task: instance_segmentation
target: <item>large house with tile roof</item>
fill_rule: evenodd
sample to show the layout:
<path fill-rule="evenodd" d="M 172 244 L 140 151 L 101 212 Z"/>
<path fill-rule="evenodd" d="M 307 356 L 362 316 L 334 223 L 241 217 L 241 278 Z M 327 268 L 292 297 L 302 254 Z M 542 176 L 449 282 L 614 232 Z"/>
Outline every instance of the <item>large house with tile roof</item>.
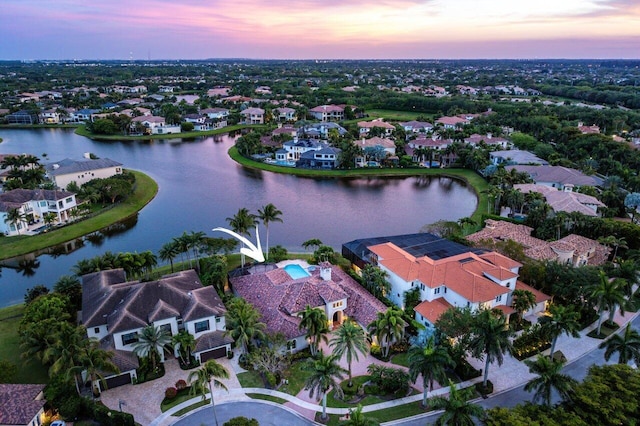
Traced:
<path fill-rule="evenodd" d="M 570 191 L 562 191 L 545 185 L 533 184 L 515 184 L 513 188 L 525 194 L 532 192 L 541 194 L 554 212 L 564 212 L 568 213 L 577 212 L 589 216 L 600 216 L 598 209 L 607 206 L 594 196 L 576 192 Z"/>
<path fill-rule="evenodd" d="M 343 245 L 343 255 L 353 261 L 357 268 L 361 269 L 367 264 L 372 264 L 387 273 L 391 289 L 387 296 L 390 301 L 399 306 L 404 306 L 404 294 L 416 287 L 419 291 L 421 303 L 415 308 L 417 320 L 426 326 L 433 326 L 441 314 L 451 307 L 468 307 L 472 309 L 501 309 L 507 316 L 514 312 L 511 306 L 511 295 L 514 289 L 521 288 L 532 291 L 536 295 L 537 305 L 529 313 L 544 311 L 548 298 L 518 280 L 520 263 L 498 253 L 469 247 L 426 233 L 358 240 Z"/>
<path fill-rule="evenodd" d="M 136 370 L 139 366 L 137 357 L 133 352 L 138 335 L 144 327 L 151 325 L 158 327 L 173 335 L 185 330 L 196 338 L 196 348 L 193 354 L 198 361 L 203 362 L 210 359 L 226 356 L 231 349 L 232 339 L 224 335 L 226 309 L 214 288 L 203 286 L 194 270 L 181 271 L 150 282 L 127 281 L 124 270 L 116 269 L 87 274 L 82 277 L 82 300 L 81 323 L 87 328 L 87 337 L 98 339 L 102 348 L 111 351 L 115 354 L 113 361 L 120 368 L 120 374 L 105 378 L 108 388 L 129 383 L 136 375 Z"/>
<path fill-rule="evenodd" d="M 541 261 L 555 261 L 575 266 L 590 265 L 601 265 L 607 261 L 610 249 L 594 240 L 575 234 L 571 234 L 557 241 L 549 242 L 531 236 L 532 228 L 524 225 L 503 221 L 487 219 L 483 229 L 466 237 L 468 241 L 481 245 L 484 240 L 498 240 L 502 241 L 511 240 L 521 244 L 524 248 L 524 254 L 529 258 Z"/>
<path fill-rule="evenodd" d="M 41 426 L 44 422 L 44 407 L 46 403 L 43 393 L 45 385 L 41 384 L 0 384 L 0 425 L 23 426 Z"/>
<path fill-rule="evenodd" d="M 386 306 L 371 294 L 340 268 L 324 261 L 316 267 L 309 268 L 309 276 L 296 279 L 292 278 L 284 269 L 279 268 L 231 278 L 230 283 L 235 294 L 243 298 L 255 307 L 261 315 L 261 321 L 266 324 L 268 332 L 282 333 L 288 341 L 287 348 L 293 352 L 301 350 L 308 346 L 304 332 L 299 329 L 301 319 L 299 315 L 308 306 L 323 309 L 332 327 L 339 326 L 348 316 L 364 327 L 376 318 L 377 313 L 386 311 Z"/>
<path fill-rule="evenodd" d="M 603 179 L 599 177 L 586 175 L 578 170 L 561 166 L 539 165 L 509 165 L 504 168 L 508 171 L 515 169 L 519 172 L 524 172 L 528 173 L 533 181 L 537 184 L 545 185 L 565 191 L 572 191 L 576 188 L 587 186 L 595 187 L 603 185 Z"/>
<path fill-rule="evenodd" d="M 314 118 L 318 120 L 323 122 L 332 121 L 339 121 L 344 120 L 344 109 L 342 106 L 334 105 L 320 105 L 322 106 L 317 106 L 309 110 L 309 114 Z"/>
<path fill-rule="evenodd" d="M 40 227 L 44 224 L 44 215 L 50 213 L 55 214 L 55 222 L 59 223 L 70 220 L 72 217 L 71 210 L 77 206 L 75 194 L 67 191 L 59 191 L 39 189 L 15 189 L 0 194 L 0 232 L 8 236 L 18 235 L 27 230 L 30 224 Z M 19 220 L 15 223 L 7 220 L 8 214 L 13 210 L 17 210 L 23 215 L 21 220 Z"/>

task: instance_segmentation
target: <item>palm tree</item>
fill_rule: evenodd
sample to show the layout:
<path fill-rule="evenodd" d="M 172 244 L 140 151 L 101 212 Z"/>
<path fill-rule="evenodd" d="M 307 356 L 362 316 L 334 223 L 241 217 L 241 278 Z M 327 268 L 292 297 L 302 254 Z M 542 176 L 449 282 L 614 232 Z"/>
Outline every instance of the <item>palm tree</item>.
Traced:
<path fill-rule="evenodd" d="M 599 280 L 590 290 L 590 297 L 596 300 L 599 316 L 597 328 L 598 336 L 601 332 L 602 316 L 605 310 L 609 310 L 609 322 L 612 324 L 616 309 L 619 305 L 621 313 L 624 313 L 624 308 L 626 301 L 624 294 L 624 287 L 626 287 L 626 282 L 622 279 L 611 279 L 602 271 L 600 271 Z"/>
<path fill-rule="evenodd" d="M 618 248 L 620 248 L 627 249 L 628 247 L 626 239 L 623 237 L 618 238 L 614 237 L 612 241 L 612 244 L 614 248 L 614 252 L 612 260 L 614 263 L 617 255 Z"/>
<path fill-rule="evenodd" d="M 185 330 L 181 330 L 178 334 L 172 336 L 172 343 L 174 347 L 178 352 L 183 364 L 188 365 L 191 361 L 191 355 L 196 346 L 196 341 L 194 336 Z"/>
<path fill-rule="evenodd" d="M 473 387 L 458 390 L 454 383 L 449 381 L 450 390 L 449 397 L 445 398 L 440 396 L 432 397 L 430 401 L 430 406 L 435 410 L 445 410 L 438 419 L 435 424 L 439 426 L 451 425 L 460 426 L 475 426 L 474 418 L 482 419 L 484 416 L 484 410 L 481 406 L 468 402 L 472 397 Z"/>
<path fill-rule="evenodd" d="M 388 280 L 388 273 L 380 268 L 369 264 L 362 269 L 362 277 L 364 285 L 373 295 L 379 298 L 385 297 L 390 292 L 391 286 Z"/>
<path fill-rule="evenodd" d="M 299 324 L 299 330 L 306 330 L 305 338 L 309 339 L 311 355 L 314 356 L 318 353 L 319 347 L 321 341 L 328 342 L 327 333 L 329 332 L 328 323 L 328 319 L 324 310 L 317 308 L 311 308 L 311 306 L 307 305 L 304 311 L 299 313 L 301 320 Z"/>
<path fill-rule="evenodd" d="M 534 294 L 530 291 L 526 290 L 517 289 L 512 292 L 512 307 L 516 312 L 518 319 L 518 324 L 522 322 L 523 314 L 530 309 L 536 306 L 536 298 Z"/>
<path fill-rule="evenodd" d="M 320 352 L 316 358 L 310 360 L 308 365 L 311 369 L 311 373 L 305 381 L 305 390 L 309 390 L 309 395 L 312 399 L 315 395 L 322 396 L 322 403 L 323 409 L 321 419 L 327 420 L 326 408 L 327 396 L 329 390 L 333 388 L 338 398 L 342 397 L 343 393 L 340 383 L 347 371 L 338 365 L 338 360 L 336 355 L 325 355 Z"/>
<path fill-rule="evenodd" d="M 191 372 L 188 377 L 188 380 L 191 386 L 190 393 L 194 395 L 201 395 L 204 401 L 206 398 L 207 390 L 211 396 L 211 404 L 216 426 L 218 426 L 218 421 L 215 409 L 215 405 L 213 393 L 213 387 L 216 387 L 228 390 L 226 386 L 219 379 L 229 379 L 229 373 L 226 368 L 214 360 L 209 360 L 199 369 Z"/>
<path fill-rule="evenodd" d="M 257 225 L 257 219 L 255 215 L 250 213 L 247 208 L 241 208 L 234 216 L 226 218 L 233 231 L 241 235 L 249 235 L 250 229 Z M 244 267 L 245 259 L 244 254 L 241 254 L 241 261 L 242 267 Z M 244 242 L 243 245 L 244 248 Z"/>
<path fill-rule="evenodd" d="M 314 249 L 319 247 L 323 245 L 322 241 L 318 239 L 311 239 L 302 243 L 302 247 L 306 250 L 310 249 L 308 248 Z"/>
<path fill-rule="evenodd" d="M 491 310 L 483 310 L 475 316 L 472 326 L 472 335 L 470 345 L 470 349 L 474 357 L 480 359 L 485 358 L 485 366 L 483 382 L 483 388 L 486 389 L 487 383 L 489 366 L 492 362 L 497 361 L 498 365 L 502 365 L 505 353 L 511 353 L 512 349 L 512 343 L 510 339 L 514 332 L 507 326 L 505 315 L 496 316 Z"/>
<path fill-rule="evenodd" d="M 608 361 L 614 353 L 619 352 L 618 364 L 626 364 L 633 359 L 636 365 L 640 366 L 640 333 L 632 328 L 630 323 L 628 323 L 624 333 L 625 335 L 615 334 L 605 341 L 600 344 L 599 348 L 605 348 L 605 352 L 604 356 L 606 361 Z"/>
<path fill-rule="evenodd" d="M 529 367 L 529 372 L 538 376 L 533 378 L 525 385 L 524 390 L 528 392 L 534 391 L 533 402 L 538 403 L 541 399 L 547 407 L 551 407 L 551 401 L 552 393 L 554 389 L 558 392 L 563 399 L 566 400 L 572 388 L 576 383 L 574 379 L 567 375 L 561 373 L 563 366 L 563 362 L 539 354 L 536 360 L 524 360 L 525 364 Z"/>
<path fill-rule="evenodd" d="M 106 389 L 106 383 L 103 376 L 103 372 L 119 373 L 119 368 L 111 361 L 115 353 L 100 348 L 100 342 L 96 339 L 87 339 L 82 347 L 80 357 L 80 363 L 69 370 L 68 374 L 79 374 L 85 371 L 92 384 L 93 396 L 100 393 L 100 388 L 95 386 L 99 380 Z"/>
<path fill-rule="evenodd" d="M 173 261 L 180 253 L 177 241 L 173 240 L 164 244 L 159 251 L 158 254 L 159 259 L 165 262 L 169 260 L 171 268 L 171 273 L 175 272 L 174 271 L 174 266 Z"/>
<path fill-rule="evenodd" d="M 241 298 L 235 298 L 229 303 L 227 313 L 225 316 L 226 326 L 225 334 L 233 338 L 235 342 L 241 345 L 245 354 L 249 352 L 249 347 L 250 343 L 257 339 L 265 339 L 264 331 L 266 327 L 265 323 L 259 322 L 260 314 L 256 311 L 254 307 Z"/>
<path fill-rule="evenodd" d="M 454 368 L 454 363 L 445 347 L 436 344 L 434 336 L 430 336 L 424 346 L 413 346 L 408 350 L 409 373 L 411 380 L 415 383 L 419 375 L 422 375 L 423 385 L 423 399 L 422 403 L 423 407 L 427 407 L 427 396 L 428 392 L 433 391 L 434 380 L 442 384 L 446 377 L 445 368 Z"/>
<path fill-rule="evenodd" d="M 367 339 L 364 330 L 353 321 L 349 319 L 340 326 L 331 340 L 330 345 L 334 347 L 333 352 L 340 360 L 345 354 L 348 366 L 349 382 L 348 387 L 353 386 L 352 379 L 352 373 L 351 366 L 354 359 L 358 362 L 359 358 L 358 353 L 366 356 L 369 349 Z"/>
<path fill-rule="evenodd" d="M 21 226 L 26 220 L 26 215 L 19 210 L 18 208 L 14 208 L 9 210 L 6 215 L 4 222 L 9 224 L 13 224 L 17 231 L 19 235 L 20 233 Z"/>
<path fill-rule="evenodd" d="M 379 423 L 372 419 L 365 416 L 362 412 L 363 408 L 361 404 L 358 404 L 357 409 L 349 411 L 348 419 L 340 423 L 341 426 L 379 426 Z"/>
<path fill-rule="evenodd" d="M 55 339 L 54 343 L 46 348 L 43 354 L 43 363 L 50 364 L 49 371 L 49 377 L 63 372 L 67 373 L 74 367 L 80 364 L 81 360 L 81 351 L 85 343 L 86 337 L 86 329 L 82 326 L 74 327 L 66 322 L 62 322 L 59 329 L 55 334 Z M 77 392 L 80 394 L 80 390 L 79 386 L 80 378 L 80 374 L 74 374 L 74 380 Z"/>
<path fill-rule="evenodd" d="M 139 358 L 147 358 L 151 360 L 153 371 L 156 372 L 156 357 L 162 357 L 163 350 L 164 346 L 171 343 L 171 337 L 167 331 L 151 324 L 142 329 L 141 333 L 138 334 L 138 341 L 134 344 L 133 351 Z"/>
<path fill-rule="evenodd" d="M 282 212 L 276 208 L 276 206 L 270 203 L 258 210 L 258 217 L 262 222 L 266 229 L 266 257 L 268 261 L 269 245 L 269 224 L 273 222 L 278 222 L 282 223 L 283 221 L 281 218 Z"/>
<path fill-rule="evenodd" d="M 552 342 L 550 356 L 553 357 L 553 356 L 558 338 L 561 334 L 565 333 L 575 338 L 579 337 L 579 322 L 580 314 L 574 310 L 574 306 L 550 305 L 549 310 L 550 316 L 543 316 L 539 321 L 553 341 Z"/>
<path fill-rule="evenodd" d="M 390 307 L 383 313 L 378 311 L 376 319 L 369 324 L 367 328 L 370 334 L 375 336 L 383 350 L 383 357 L 388 358 L 391 345 L 394 341 L 399 340 L 403 337 L 405 328 L 407 324 L 402 317 L 402 311 L 395 307 Z"/>

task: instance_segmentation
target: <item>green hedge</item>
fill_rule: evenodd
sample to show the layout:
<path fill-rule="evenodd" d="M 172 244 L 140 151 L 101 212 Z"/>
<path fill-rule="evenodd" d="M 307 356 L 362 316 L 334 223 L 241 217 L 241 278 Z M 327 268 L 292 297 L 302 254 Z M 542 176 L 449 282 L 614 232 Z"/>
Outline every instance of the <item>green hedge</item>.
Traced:
<path fill-rule="evenodd" d="M 513 340 L 513 354 L 516 359 L 521 360 L 528 358 L 551 347 L 551 341 L 543 329 L 538 323 L 523 332 L 522 335 Z"/>

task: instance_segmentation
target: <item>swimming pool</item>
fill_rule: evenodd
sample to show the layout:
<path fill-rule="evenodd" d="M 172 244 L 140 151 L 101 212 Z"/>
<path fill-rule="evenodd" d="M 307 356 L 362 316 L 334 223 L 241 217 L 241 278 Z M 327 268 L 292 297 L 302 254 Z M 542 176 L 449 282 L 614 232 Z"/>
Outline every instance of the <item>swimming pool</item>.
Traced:
<path fill-rule="evenodd" d="M 297 279 L 307 277 L 311 276 L 310 275 L 303 267 L 297 264 L 291 264 L 284 266 L 284 270 L 290 275 L 292 279 Z"/>

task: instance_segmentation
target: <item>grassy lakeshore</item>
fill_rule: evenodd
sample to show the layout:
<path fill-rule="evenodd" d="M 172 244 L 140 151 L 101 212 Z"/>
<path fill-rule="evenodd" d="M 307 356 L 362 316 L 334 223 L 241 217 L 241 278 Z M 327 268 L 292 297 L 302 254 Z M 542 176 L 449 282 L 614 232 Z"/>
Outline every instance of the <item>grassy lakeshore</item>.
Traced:
<path fill-rule="evenodd" d="M 143 135 L 139 136 L 115 135 L 102 135 L 94 134 L 88 131 L 85 126 L 81 126 L 76 129 L 75 133 L 79 135 L 84 136 L 93 140 L 108 141 L 129 141 L 157 139 L 182 139 L 195 138 L 220 134 L 224 134 L 249 128 L 256 129 L 260 129 L 266 127 L 263 125 L 234 125 L 218 129 L 206 131 L 197 131 L 166 134 Z"/>
<path fill-rule="evenodd" d="M 464 182 L 474 189 L 478 200 L 477 207 L 471 217 L 477 224 L 481 223 L 484 205 L 486 207 L 488 200 L 488 196 L 485 191 L 488 187 L 488 183 L 479 175 L 471 170 L 463 169 L 446 169 L 414 168 L 392 169 L 366 168 L 346 170 L 323 170 L 301 169 L 268 164 L 252 160 L 242 156 L 234 146 L 229 149 L 228 153 L 233 160 L 244 166 L 251 168 L 272 172 L 308 177 L 342 178 L 391 177 L 429 176 L 438 177 L 447 177 L 460 180 Z"/>
<path fill-rule="evenodd" d="M 46 233 L 33 236 L 0 237 L 0 260 L 22 255 L 70 241 L 106 227 L 133 215 L 139 211 L 154 198 L 158 190 L 158 186 L 156 182 L 144 173 L 137 171 L 130 171 L 137 177 L 134 192 L 128 199 L 109 210 L 90 218 L 64 227 L 60 229 L 54 229 Z"/>

